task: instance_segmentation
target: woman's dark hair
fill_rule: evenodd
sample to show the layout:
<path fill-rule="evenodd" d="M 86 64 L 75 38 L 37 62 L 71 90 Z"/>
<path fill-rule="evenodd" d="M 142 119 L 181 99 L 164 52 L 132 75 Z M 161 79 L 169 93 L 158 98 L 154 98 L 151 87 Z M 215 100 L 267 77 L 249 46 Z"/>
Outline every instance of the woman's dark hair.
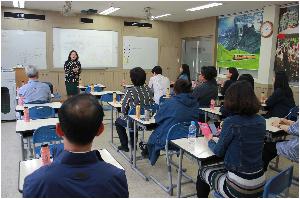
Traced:
<path fill-rule="evenodd" d="M 160 66 L 156 66 L 152 69 L 152 73 L 161 74 L 162 74 L 162 68 Z"/>
<path fill-rule="evenodd" d="M 238 81 L 244 81 L 242 80 L 247 81 L 251 84 L 251 85 L 254 90 L 254 79 L 252 75 L 250 74 L 243 74 L 239 76 Z"/>
<path fill-rule="evenodd" d="M 231 80 L 236 81 L 238 78 L 239 74 L 237 69 L 233 67 L 230 67 L 227 69 L 232 75 L 230 79 Z"/>
<path fill-rule="evenodd" d="M 201 69 L 201 75 L 205 77 L 204 78 L 208 81 L 209 81 L 217 77 L 217 71 L 215 67 L 213 66 L 203 66 Z"/>
<path fill-rule="evenodd" d="M 234 83 L 226 90 L 226 94 L 224 99 L 224 103 L 225 109 L 235 114 L 243 115 L 247 115 L 249 116 L 258 113 L 258 112 L 260 108 L 260 103 L 257 98 L 254 92 L 254 90 L 248 81 L 238 81 Z"/>
<path fill-rule="evenodd" d="M 177 78 L 178 79 L 182 74 L 186 74 L 188 78 L 189 81 L 191 82 L 190 74 L 189 65 L 185 64 L 182 64 L 181 67 L 182 67 L 182 71 Z"/>
<path fill-rule="evenodd" d="M 279 89 L 281 89 L 285 94 L 285 96 L 289 98 L 293 98 L 293 94 L 288 82 L 288 78 L 285 72 L 286 71 L 279 71 L 275 72 L 275 79 L 274 86 L 274 90 Z"/>
<path fill-rule="evenodd" d="M 177 95 L 181 93 L 191 93 L 192 91 L 192 85 L 189 81 L 181 79 L 179 79 L 175 82 L 174 87 L 174 91 L 176 94 Z"/>
<path fill-rule="evenodd" d="M 130 77 L 132 82 L 134 86 L 143 86 L 145 84 L 146 78 L 146 74 L 144 70 L 140 67 L 137 67 L 130 70 Z"/>
<path fill-rule="evenodd" d="M 71 59 L 71 55 L 74 51 L 76 53 L 77 59 L 76 57 L 75 61 L 78 61 L 79 57 L 77 52 L 75 50 L 73 50 L 71 51 L 70 52 L 68 57 L 68 61 L 72 60 Z"/>

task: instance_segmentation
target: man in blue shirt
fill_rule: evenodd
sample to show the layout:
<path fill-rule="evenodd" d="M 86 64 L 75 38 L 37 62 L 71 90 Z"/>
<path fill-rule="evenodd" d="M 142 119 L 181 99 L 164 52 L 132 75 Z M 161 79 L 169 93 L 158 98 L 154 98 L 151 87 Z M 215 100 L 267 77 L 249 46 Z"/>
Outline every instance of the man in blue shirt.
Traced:
<path fill-rule="evenodd" d="M 46 84 L 39 81 L 38 80 L 38 70 L 33 66 L 30 65 L 25 67 L 25 72 L 29 79 L 28 83 L 22 86 L 19 90 L 18 95 L 24 97 L 24 103 L 45 103 L 50 102 L 51 97 L 51 93 L 49 85 Z"/>
<path fill-rule="evenodd" d="M 105 130 L 102 122 L 104 114 L 102 107 L 94 96 L 87 94 L 82 94 L 73 97 L 64 102 L 60 109 L 58 114 L 59 118 L 59 122 L 57 125 L 57 134 L 64 139 L 64 149 L 54 160 L 51 164 L 41 167 L 30 175 L 25 178 L 23 189 L 23 197 L 41 197 L 52 198 L 57 197 L 64 198 L 77 197 L 75 198 L 85 197 L 94 198 L 129 197 L 127 181 L 125 171 L 103 161 L 98 151 L 91 151 L 92 143 L 95 137 L 100 135 Z"/>

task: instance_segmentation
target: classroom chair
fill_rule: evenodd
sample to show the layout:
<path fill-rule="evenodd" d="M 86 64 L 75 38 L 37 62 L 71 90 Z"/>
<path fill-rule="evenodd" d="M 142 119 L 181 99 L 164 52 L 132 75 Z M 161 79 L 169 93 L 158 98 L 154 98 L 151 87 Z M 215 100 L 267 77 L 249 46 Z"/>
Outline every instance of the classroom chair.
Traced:
<path fill-rule="evenodd" d="M 96 86 L 95 84 L 94 88 L 94 92 L 101 92 L 103 90 L 102 87 Z M 85 91 L 85 93 L 90 93 L 91 91 L 91 87 L 92 86 L 88 85 Z"/>
<path fill-rule="evenodd" d="M 275 176 L 274 176 L 268 180 L 264 187 L 263 198 L 274 198 L 278 196 L 282 193 L 285 192 L 284 196 L 287 197 L 288 197 L 288 193 L 290 185 L 291 187 L 293 172 L 293 166 L 290 166 Z"/>
<path fill-rule="evenodd" d="M 35 107 L 30 107 L 29 109 L 29 113 L 30 119 L 34 119 L 32 120 L 39 119 L 43 119 L 55 117 L 55 111 L 52 107 L 46 106 L 33 106 Z"/>
<path fill-rule="evenodd" d="M 178 169 L 178 165 L 172 160 L 172 156 L 174 155 L 178 155 L 179 153 L 178 149 L 176 147 L 172 146 L 169 145 L 169 141 L 182 138 L 187 137 L 189 129 L 190 122 L 182 122 L 174 125 L 169 129 L 167 135 L 166 134 L 165 151 L 166 161 L 167 167 L 167 171 L 168 185 L 164 185 L 157 179 L 153 176 L 149 176 L 155 183 L 171 196 L 173 195 L 173 190 L 177 185 L 172 183 L 172 169 L 171 171 L 172 166 L 173 166 Z M 184 184 L 191 183 L 193 182 L 195 183 L 192 178 L 186 174 L 185 173 L 186 169 L 183 169 L 182 175 L 188 180 L 181 183 Z M 172 139 L 171 137 L 172 134 Z"/>
<path fill-rule="evenodd" d="M 44 126 L 39 128 L 34 131 L 33 138 L 33 142 L 34 156 L 35 158 L 39 158 L 40 157 L 41 145 L 46 143 L 48 144 L 50 149 L 50 153 L 52 157 L 55 155 L 58 148 L 62 148 L 63 143 L 63 139 L 56 134 L 56 126 L 54 125 L 47 125 L 49 126 Z"/>

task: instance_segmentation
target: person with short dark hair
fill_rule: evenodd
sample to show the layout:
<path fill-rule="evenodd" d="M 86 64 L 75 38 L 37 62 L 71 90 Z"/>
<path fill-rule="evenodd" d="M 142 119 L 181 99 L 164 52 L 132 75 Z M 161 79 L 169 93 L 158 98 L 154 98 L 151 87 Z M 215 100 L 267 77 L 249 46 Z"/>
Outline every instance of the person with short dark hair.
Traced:
<path fill-rule="evenodd" d="M 150 78 L 148 86 L 151 88 L 154 94 L 154 100 L 156 104 L 159 104 L 160 97 L 161 97 L 167 93 L 167 89 L 170 89 L 170 82 L 168 78 L 162 75 L 162 69 L 160 66 L 155 66 L 152 70 L 152 74 L 154 75 Z"/>
<path fill-rule="evenodd" d="M 126 152 L 130 151 L 129 150 L 128 145 L 128 137 L 126 131 L 126 130 L 128 115 L 129 110 L 134 108 L 137 106 L 135 105 L 140 105 L 141 109 L 151 105 L 153 104 L 153 94 L 151 90 L 148 86 L 145 86 L 146 75 L 145 71 L 141 68 L 137 67 L 130 70 L 130 77 L 132 82 L 134 86 L 127 89 L 125 92 L 124 98 L 122 100 L 122 105 L 121 112 L 124 114 L 118 118 L 117 119 L 115 123 L 117 132 L 118 133 L 121 144 L 122 145 L 117 148 Z M 131 122 L 130 124 L 130 129 L 132 129 L 129 133 L 130 135 L 131 146 L 133 149 L 133 141 L 134 143 L 133 136 L 133 130 L 132 128 L 133 124 Z"/>
<path fill-rule="evenodd" d="M 229 79 L 225 81 L 223 86 L 221 88 L 221 93 L 224 97 L 226 92 L 226 91 L 230 85 L 236 81 L 237 81 L 239 74 L 237 69 L 233 67 L 230 67 L 226 70 L 228 70 L 228 72 L 226 76 Z"/>
<path fill-rule="evenodd" d="M 231 85 L 226 92 L 224 102 L 225 108 L 231 112 L 235 113 L 233 116 L 227 117 L 224 121 L 218 142 L 216 143 L 212 138 L 211 134 L 205 137 L 208 139 L 208 146 L 215 155 L 219 157 L 224 157 L 224 163 L 220 163 L 201 167 L 199 173 L 196 186 L 197 190 L 197 196 L 203 198 L 209 197 L 210 187 L 224 197 L 239 197 L 243 198 L 254 197 L 261 197 L 263 192 L 265 181 L 265 176 L 263 168 L 262 154 L 266 128 L 266 122 L 264 118 L 257 114 L 260 108 L 260 104 L 250 84 L 245 81 L 238 81 Z"/>
<path fill-rule="evenodd" d="M 239 76 L 238 81 L 244 81 L 242 80 L 247 81 L 251 84 L 251 85 L 254 90 L 254 79 L 252 75 L 250 74 L 243 74 Z"/>
<path fill-rule="evenodd" d="M 198 121 L 199 117 L 199 108 L 196 100 L 191 94 L 191 84 L 188 80 L 178 79 L 175 83 L 174 88 L 175 96 L 167 100 L 162 104 L 155 117 L 155 121 L 158 126 L 153 132 L 150 136 L 147 145 L 149 155 L 149 159 L 151 163 L 151 166 L 155 164 L 159 156 L 160 152 L 164 147 L 166 142 L 166 138 L 168 131 L 173 125 L 181 122 L 185 122 Z M 180 138 L 185 135 L 183 135 L 178 132 L 176 134 L 168 136 L 170 140 Z"/>
<path fill-rule="evenodd" d="M 81 64 L 78 59 L 79 59 L 78 53 L 74 50 L 71 50 L 68 56 L 68 60 L 66 61 L 64 65 L 65 77 L 65 81 L 66 89 L 68 97 L 70 97 L 79 93 L 79 87 L 78 89 L 79 83 L 79 76 L 81 72 Z"/>
<path fill-rule="evenodd" d="M 28 83 L 19 88 L 18 95 L 19 96 L 24 97 L 24 103 L 31 103 L 36 104 L 47 103 L 51 101 L 51 91 L 49 86 L 45 83 L 41 82 L 38 80 L 39 74 L 37 68 L 34 66 L 30 65 L 25 67 L 25 71 L 26 75 L 29 79 Z"/>
<path fill-rule="evenodd" d="M 103 161 L 98 150 L 91 151 L 93 139 L 104 131 L 104 127 L 102 122 L 104 114 L 103 110 L 97 99 L 93 96 L 88 94 L 81 94 L 68 99 L 62 105 L 58 113 L 59 119 L 56 129 L 57 134 L 64 139 L 64 150 L 58 154 L 50 165 L 43 166 L 25 178 L 23 189 L 23 197 L 40 198 L 40 197 L 49 198 L 78 198 L 85 197 L 94 198 L 129 197 L 127 181 L 125 171 Z"/>
<path fill-rule="evenodd" d="M 216 99 L 218 95 L 218 89 L 216 80 L 217 72 L 216 68 L 213 66 L 204 66 L 201 68 L 201 72 L 199 75 L 199 79 L 202 83 L 196 87 L 193 91 L 193 95 L 197 100 L 199 104 L 200 107 L 209 107 L 211 99 L 217 100 Z"/>
<path fill-rule="evenodd" d="M 268 118 L 273 117 L 277 117 L 282 118 L 286 116 L 292 108 L 296 106 L 295 103 L 292 90 L 291 89 L 288 82 L 288 78 L 285 72 L 283 71 L 277 71 L 279 72 L 275 72 L 274 85 L 274 91 L 270 97 L 265 101 L 266 107 L 265 107 L 268 112 L 266 113 L 265 117 Z"/>

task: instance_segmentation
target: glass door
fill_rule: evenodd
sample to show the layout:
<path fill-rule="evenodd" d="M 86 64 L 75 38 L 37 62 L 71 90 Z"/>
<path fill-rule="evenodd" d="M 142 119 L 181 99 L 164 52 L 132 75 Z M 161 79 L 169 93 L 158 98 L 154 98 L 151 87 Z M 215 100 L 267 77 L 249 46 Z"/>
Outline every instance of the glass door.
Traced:
<path fill-rule="evenodd" d="M 184 63 L 189 65 L 190 67 L 191 79 L 194 80 L 198 80 L 198 74 L 200 73 L 202 65 L 203 66 L 212 66 L 212 37 L 208 36 L 209 37 L 205 37 L 187 38 L 183 40 L 182 41 L 182 64 Z"/>

